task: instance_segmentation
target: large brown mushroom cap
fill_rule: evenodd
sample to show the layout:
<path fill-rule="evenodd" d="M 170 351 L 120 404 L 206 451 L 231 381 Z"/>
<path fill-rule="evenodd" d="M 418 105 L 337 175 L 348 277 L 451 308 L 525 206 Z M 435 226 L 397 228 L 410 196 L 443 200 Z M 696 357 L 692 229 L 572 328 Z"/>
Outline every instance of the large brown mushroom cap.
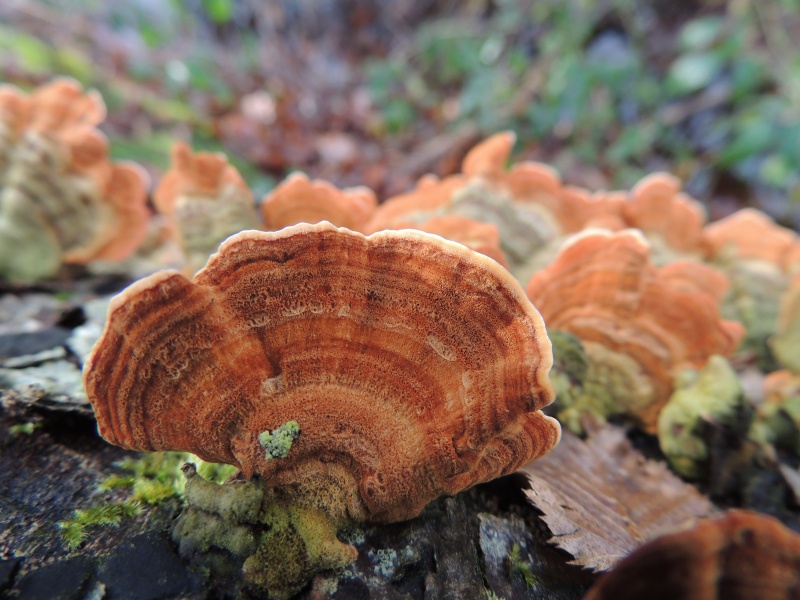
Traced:
<path fill-rule="evenodd" d="M 103 436 L 112 443 L 138 450 L 187 450 L 209 461 L 235 464 L 248 475 L 258 473 L 270 481 L 307 489 L 312 480 L 336 480 L 351 518 L 385 521 L 413 518 L 432 499 L 505 474 L 552 448 L 559 439 L 560 425 L 537 410 L 552 401 L 554 393 L 547 375 L 553 359 L 542 319 L 513 278 L 494 261 L 442 238 L 415 231 L 384 231 L 368 237 L 323 223 L 298 225 L 276 232 L 243 232 L 228 239 L 191 282 L 177 272 L 160 272 L 131 286 L 112 301 L 107 326 L 85 366 L 85 384 Z M 296 420 L 301 432 L 286 458 L 267 459 L 258 435 Z"/>
<path fill-rule="evenodd" d="M 553 263 L 533 276 L 526 291 L 542 314 L 549 328 L 566 330 L 578 336 L 594 354 L 592 360 L 599 358 L 596 351 L 602 349 L 607 363 L 616 363 L 616 377 L 639 381 L 639 397 L 617 397 L 619 413 L 626 413 L 638 419 L 648 431 L 654 431 L 659 410 L 668 400 L 673 388 L 673 377 L 685 368 L 701 368 L 712 354 L 731 355 L 744 332 L 738 323 L 722 320 L 719 314 L 719 301 L 725 287 L 725 276 L 700 263 L 687 262 L 658 269 L 650 263 L 650 248 L 640 233 L 629 231 L 617 233 L 590 231 L 577 236 L 564 247 Z M 634 386 L 629 382 L 624 385 L 632 395 Z"/>
<path fill-rule="evenodd" d="M 724 517 L 702 521 L 690 530 L 663 536 L 643 546 L 622 561 L 590 589 L 583 600 L 675 600 L 788 600 L 800 597 L 800 536 L 785 527 L 774 518 L 744 511 L 731 510 Z"/>

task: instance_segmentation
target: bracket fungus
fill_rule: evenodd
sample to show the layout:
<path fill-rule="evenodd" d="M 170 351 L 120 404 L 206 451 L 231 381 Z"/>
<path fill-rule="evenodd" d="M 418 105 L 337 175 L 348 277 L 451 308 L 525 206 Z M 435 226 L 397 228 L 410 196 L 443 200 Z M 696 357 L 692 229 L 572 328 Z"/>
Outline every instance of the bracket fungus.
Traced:
<path fill-rule="evenodd" d="M 702 255 L 703 227 L 706 221 L 706 214 L 702 205 L 682 192 L 680 180 L 666 173 L 655 173 L 647 176 L 637 183 L 631 191 L 628 200 L 622 207 L 622 212 L 628 225 L 643 232 L 652 246 L 654 262 L 664 264 L 675 260 L 693 258 L 699 259 Z"/>
<path fill-rule="evenodd" d="M 744 347 L 761 359 L 761 365 L 769 370 L 774 366 L 766 341 L 776 330 L 781 297 L 789 286 L 792 278 L 800 272 L 800 240 L 795 233 L 778 225 L 767 215 L 755 209 L 742 209 L 726 218 L 706 226 L 703 233 L 708 261 L 723 270 L 730 278 L 731 288 L 725 299 L 723 311 L 727 317 L 740 321 L 746 328 L 746 337 Z"/>
<path fill-rule="evenodd" d="M 549 328 L 565 330 L 579 337 L 589 358 L 589 369 L 582 394 L 573 410 L 588 410 L 601 417 L 625 413 L 650 432 L 655 432 L 658 414 L 672 393 L 674 377 L 686 368 L 702 368 L 713 353 L 728 356 L 735 350 L 742 335 L 742 327 L 737 323 L 725 321 L 719 315 L 720 288 L 724 288 L 724 277 L 701 263 L 677 263 L 658 269 L 651 263 L 649 246 L 640 233 L 628 230 L 619 233 L 588 231 L 577 235 L 565 245 L 553 263 L 532 276 L 526 292 L 542 314 Z"/>
<path fill-rule="evenodd" d="M 513 278 L 496 262 L 442 238 L 411 230 L 379 232 L 368 237 L 324 222 L 317 225 L 302 224 L 274 232 L 245 231 L 228 239 L 192 281 L 173 271 L 157 273 L 130 286 L 111 302 L 106 328 L 85 365 L 85 384 L 103 437 L 114 444 L 143 451 L 188 450 L 207 461 L 233 464 L 248 477 L 258 473 L 287 505 L 323 512 L 337 525 L 350 521 L 389 522 L 413 518 L 433 499 L 503 475 L 550 450 L 559 441 L 560 425 L 538 409 L 552 401 L 554 393 L 548 377 L 553 357 L 542 319 Z M 265 448 L 280 427 L 300 428 L 284 458 L 267 457 Z"/>
<path fill-rule="evenodd" d="M 244 230 L 261 228 L 252 193 L 236 169 L 228 163 L 227 157 L 221 153 L 198 152 L 194 154 L 187 144 L 179 142 L 173 145 L 170 170 L 165 174 L 154 193 L 154 204 L 159 211 L 170 219 L 179 243 L 185 254 L 186 264 L 185 271 L 189 276 L 199 270 L 227 237 Z"/>
<path fill-rule="evenodd" d="M 498 229 L 495 225 L 478 221 L 465 217 L 451 214 L 432 218 L 420 224 L 408 223 L 398 223 L 398 229 L 416 229 L 437 235 L 449 240 L 460 243 L 475 251 L 493 259 L 503 266 L 507 268 L 508 264 L 505 256 L 500 246 L 500 237 Z"/>
<path fill-rule="evenodd" d="M 425 229 L 425 224 L 438 217 L 459 217 L 495 226 L 499 234 L 500 249 L 516 275 L 528 274 L 534 267 L 530 264 L 539 250 L 564 233 L 578 230 L 594 218 L 604 219 L 610 211 L 616 219 L 620 200 L 605 194 L 593 196 L 584 190 L 563 185 L 555 171 L 547 165 L 525 161 L 506 168 L 516 138 L 512 132 L 501 132 L 485 140 L 469 151 L 462 164 L 462 172 L 440 180 L 431 175 L 422 178 L 412 192 L 391 198 L 377 208 L 366 229 L 370 232 L 411 226 Z M 463 235 L 451 239 L 462 241 Z"/>
<path fill-rule="evenodd" d="M 105 106 L 96 91 L 85 92 L 77 82 L 69 79 L 58 79 L 27 96 L 8 85 L 0 91 L 0 275 L 13 280 L 27 281 L 54 276 L 63 263 L 85 264 L 93 260 L 121 260 L 131 255 L 145 237 L 150 216 L 146 204 L 147 175 L 134 164 L 112 164 L 108 158 L 108 142 L 95 127 L 105 116 Z"/>
<path fill-rule="evenodd" d="M 310 181 L 304 173 L 294 173 L 278 186 L 266 197 L 260 207 L 266 229 L 275 230 L 300 223 L 317 223 L 323 221 L 329 221 L 335 225 L 357 231 L 364 231 L 367 222 L 371 217 L 377 206 L 377 200 L 371 189 L 364 187 L 358 187 L 341 190 L 324 180 Z"/>
<path fill-rule="evenodd" d="M 670 600 L 679 598 L 687 600 L 788 600 L 797 598 L 800 590 L 800 536 L 771 517 L 740 510 L 731 510 L 722 517 L 702 520 L 689 530 L 660 537 L 646 544 L 624 559 L 589 590 L 583 600 L 637 600 L 643 598 L 654 600 Z"/>

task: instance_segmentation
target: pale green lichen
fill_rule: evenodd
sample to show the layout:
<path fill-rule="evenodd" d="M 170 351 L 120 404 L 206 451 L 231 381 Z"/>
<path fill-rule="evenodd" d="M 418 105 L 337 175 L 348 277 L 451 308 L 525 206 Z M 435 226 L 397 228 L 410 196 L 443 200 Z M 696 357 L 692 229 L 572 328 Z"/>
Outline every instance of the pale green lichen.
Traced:
<path fill-rule="evenodd" d="M 765 261 L 744 261 L 726 255 L 717 261 L 718 265 L 729 277 L 730 287 L 721 304 L 721 314 L 726 319 L 740 322 L 745 327 L 745 336 L 738 351 L 752 354 L 758 359 L 761 370 L 770 371 L 775 370 L 775 361 L 767 341 L 776 331 L 781 298 L 788 286 L 788 277 L 775 265 Z"/>
<path fill-rule="evenodd" d="M 216 197 L 196 196 L 179 196 L 175 203 L 173 219 L 177 224 L 180 243 L 186 257 L 187 271 L 195 272 L 205 266 L 209 257 L 216 252 L 223 241 L 235 233 L 250 229 L 259 229 L 261 225 L 251 197 L 236 185 L 227 184 L 220 189 Z"/>
<path fill-rule="evenodd" d="M 259 443 L 263 446 L 266 452 L 266 460 L 270 460 L 276 458 L 286 458 L 288 455 L 293 443 L 300 435 L 300 427 L 297 421 L 290 421 L 272 431 L 266 431 L 259 434 L 258 439 Z"/>
<path fill-rule="evenodd" d="M 552 330 L 547 332 L 552 344 L 554 363 L 550 373 L 550 378 L 556 392 L 556 400 L 554 406 L 560 413 L 573 407 L 581 396 L 589 368 L 588 358 L 579 338 L 571 333 L 561 330 Z"/>
<path fill-rule="evenodd" d="M 559 405 L 558 419 L 573 433 L 582 434 L 584 415 L 591 415 L 594 419 L 602 421 L 613 415 L 625 415 L 637 420 L 639 415 L 654 401 L 655 390 L 652 383 L 634 358 L 626 354 L 614 351 L 596 342 L 583 342 L 582 344 L 588 364 L 581 387 L 574 386 L 568 390 L 563 399 L 565 406 Z M 580 354 L 573 352 L 573 360 Z"/>
<path fill-rule="evenodd" d="M 452 203 L 442 212 L 463 216 L 486 223 L 495 224 L 500 234 L 501 248 L 513 266 L 522 264 L 557 235 L 560 228 L 554 218 L 545 210 L 534 204 L 525 205 L 516 203 L 509 193 L 484 181 L 476 180 L 453 193 Z"/>
<path fill-rule="evenodd" d="M 800 457 L 800 399 L 800 395 L 783 399 L 779 402 L 765 402 L 758 407 L 754 420 L 748 433 L 748 438 L 760 446 L 773 446 L 787 449 Z"/>
<path fill-rule="evenodd" d="M 708 448 L 702 435 L 704 423 L 712 423 L 722 426 L 733 423 L 744 404 L 741 387 L 736 373 L 724 357 L 715 355 L 710 357 L 706 366 L 701 371 L 687 371 L 677 378 L 675 391 L 660 413 L 658 421 L 658 436 L 661 449 L 675 471 L 686 477 L 696 478 L 701 476 L 708 457 Z"/>
<path fill-rule="evenodd" d="M 184 557 L 190 556 L 219 575 L 231 575 L 238 569 L 249 587 L 268 592 L 271 598 L 287 598 L 301 589 L 318 571 L 345 567 L 357 557 L 356 549 L 339 541 L 336 536 L 337 527 L 333 520 L 321 510 L 288 504 L 278 501 L 263 480 L 235 481 L 219 485 L 199 477 L 193 464 L 188 464 L 183 468 L 187 479 L 185 491 L 186 507 L 173 527 L 173 537 Z"/>
<path fill-rule="evenodd" d="M 769 339 L 769 344 L 777 360 L 783 367 L 796 373 L 800 373 L 800 283 L 795 283 L 784 295 L 781 301 L 777 330 L 775 334 Z"/>

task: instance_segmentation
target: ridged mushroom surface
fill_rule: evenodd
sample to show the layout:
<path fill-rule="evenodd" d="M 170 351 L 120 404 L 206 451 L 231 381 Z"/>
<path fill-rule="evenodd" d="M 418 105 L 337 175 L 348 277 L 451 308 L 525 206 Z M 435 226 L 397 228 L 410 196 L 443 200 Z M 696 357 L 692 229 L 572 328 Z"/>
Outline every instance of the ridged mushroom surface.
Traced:
<path fill-rule="evenodd" d="M 719 313 L 719 298 L 722 276 L 705 265 L 688 262 L 659 269 L 651 263 L 649 246 L 639 233 L 628 230 L 617 233 L 586 231 L 567 243 L 553 263 L 532 277 L 527 288 L 528 296 L 541 312 L 549 328 L 565 330 L 576 335 L 583 341 L 590 358 L 590 372 L 608 371 L 609 381 L 603 386 L 617 405 L 611 413 L 625 413 L 640 421 L 648 431 L 654 432 L 659 410 L 668 400 L 673 388 L 673 378 L 684 368 L 701 368 L 713 353 L 728 356 L 736 349 L 743 332 L 738 323 L 723 320 Z"/>
<path fill-rule="evenodd" d="M 85 367 L 85 384 L 104 438 L 123 447 L 140 450 L 187 450 L 206 460 L 236 465 L 248 476 L 256 472 L 269 481 L 308 490 L 311 481 L 335 480 L 350 517 L 357 520 L 396 521 L 416 516 L 429 500 L 511 472 L 522 464 L 547 452 L 559 441 L 559 424 L 539 411 L 554 395 L 548 376 L 553 357 L 542 319 L 513 278 L 493 260 L 436 236 L 410 230 L 380 232 L 369 237 L 325 223 L 296 225 L 277 232 L 243 232 L 227 240 L 192 281 L 176 272 L 161 272 L 134 284 L 111 301 L 107 326 Z M 258 436 L 291 423 L 299 425 L 299 435 L 285 458 L 268 458 Z"/>

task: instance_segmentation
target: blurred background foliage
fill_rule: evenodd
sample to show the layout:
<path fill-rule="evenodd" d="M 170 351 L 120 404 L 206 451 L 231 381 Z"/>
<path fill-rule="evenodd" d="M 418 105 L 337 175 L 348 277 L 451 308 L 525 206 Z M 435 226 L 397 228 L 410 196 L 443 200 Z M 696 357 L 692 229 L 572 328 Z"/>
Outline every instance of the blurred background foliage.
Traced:
<path fill-rule="evenodd" d="M 187 139 L 199 148 L 226 151 L 258 195 L 287 173 L 298 168 L 342 185 L 369 184 L 383 197 L 408 189 L 421 173 L 452 173 L 469 146 L 490 133 L 509 128 L 518 132 L 518 156 L 555 164 L 567 182 L 597 188 L 628 188 L 647 172 L 665 169 L 683 178 L 690 193 L 707 203 L 716 218 L 744 205 L 755 205 L 796 228 L 800 191 L 800 0 L 689 0 L 678 3 L 662 0 L 399 0 L 379 2 L 362 0 L 127 0 L 110 3 L 99 0 L 5 0 L 0 7 L 0 78 L 29 88 L 57 74 L 66 74 L 102 91 L 110 110 L 107 128 L 115 157 L 143 161 L 156 175 L 166 167 L 172 139 Z"/>

